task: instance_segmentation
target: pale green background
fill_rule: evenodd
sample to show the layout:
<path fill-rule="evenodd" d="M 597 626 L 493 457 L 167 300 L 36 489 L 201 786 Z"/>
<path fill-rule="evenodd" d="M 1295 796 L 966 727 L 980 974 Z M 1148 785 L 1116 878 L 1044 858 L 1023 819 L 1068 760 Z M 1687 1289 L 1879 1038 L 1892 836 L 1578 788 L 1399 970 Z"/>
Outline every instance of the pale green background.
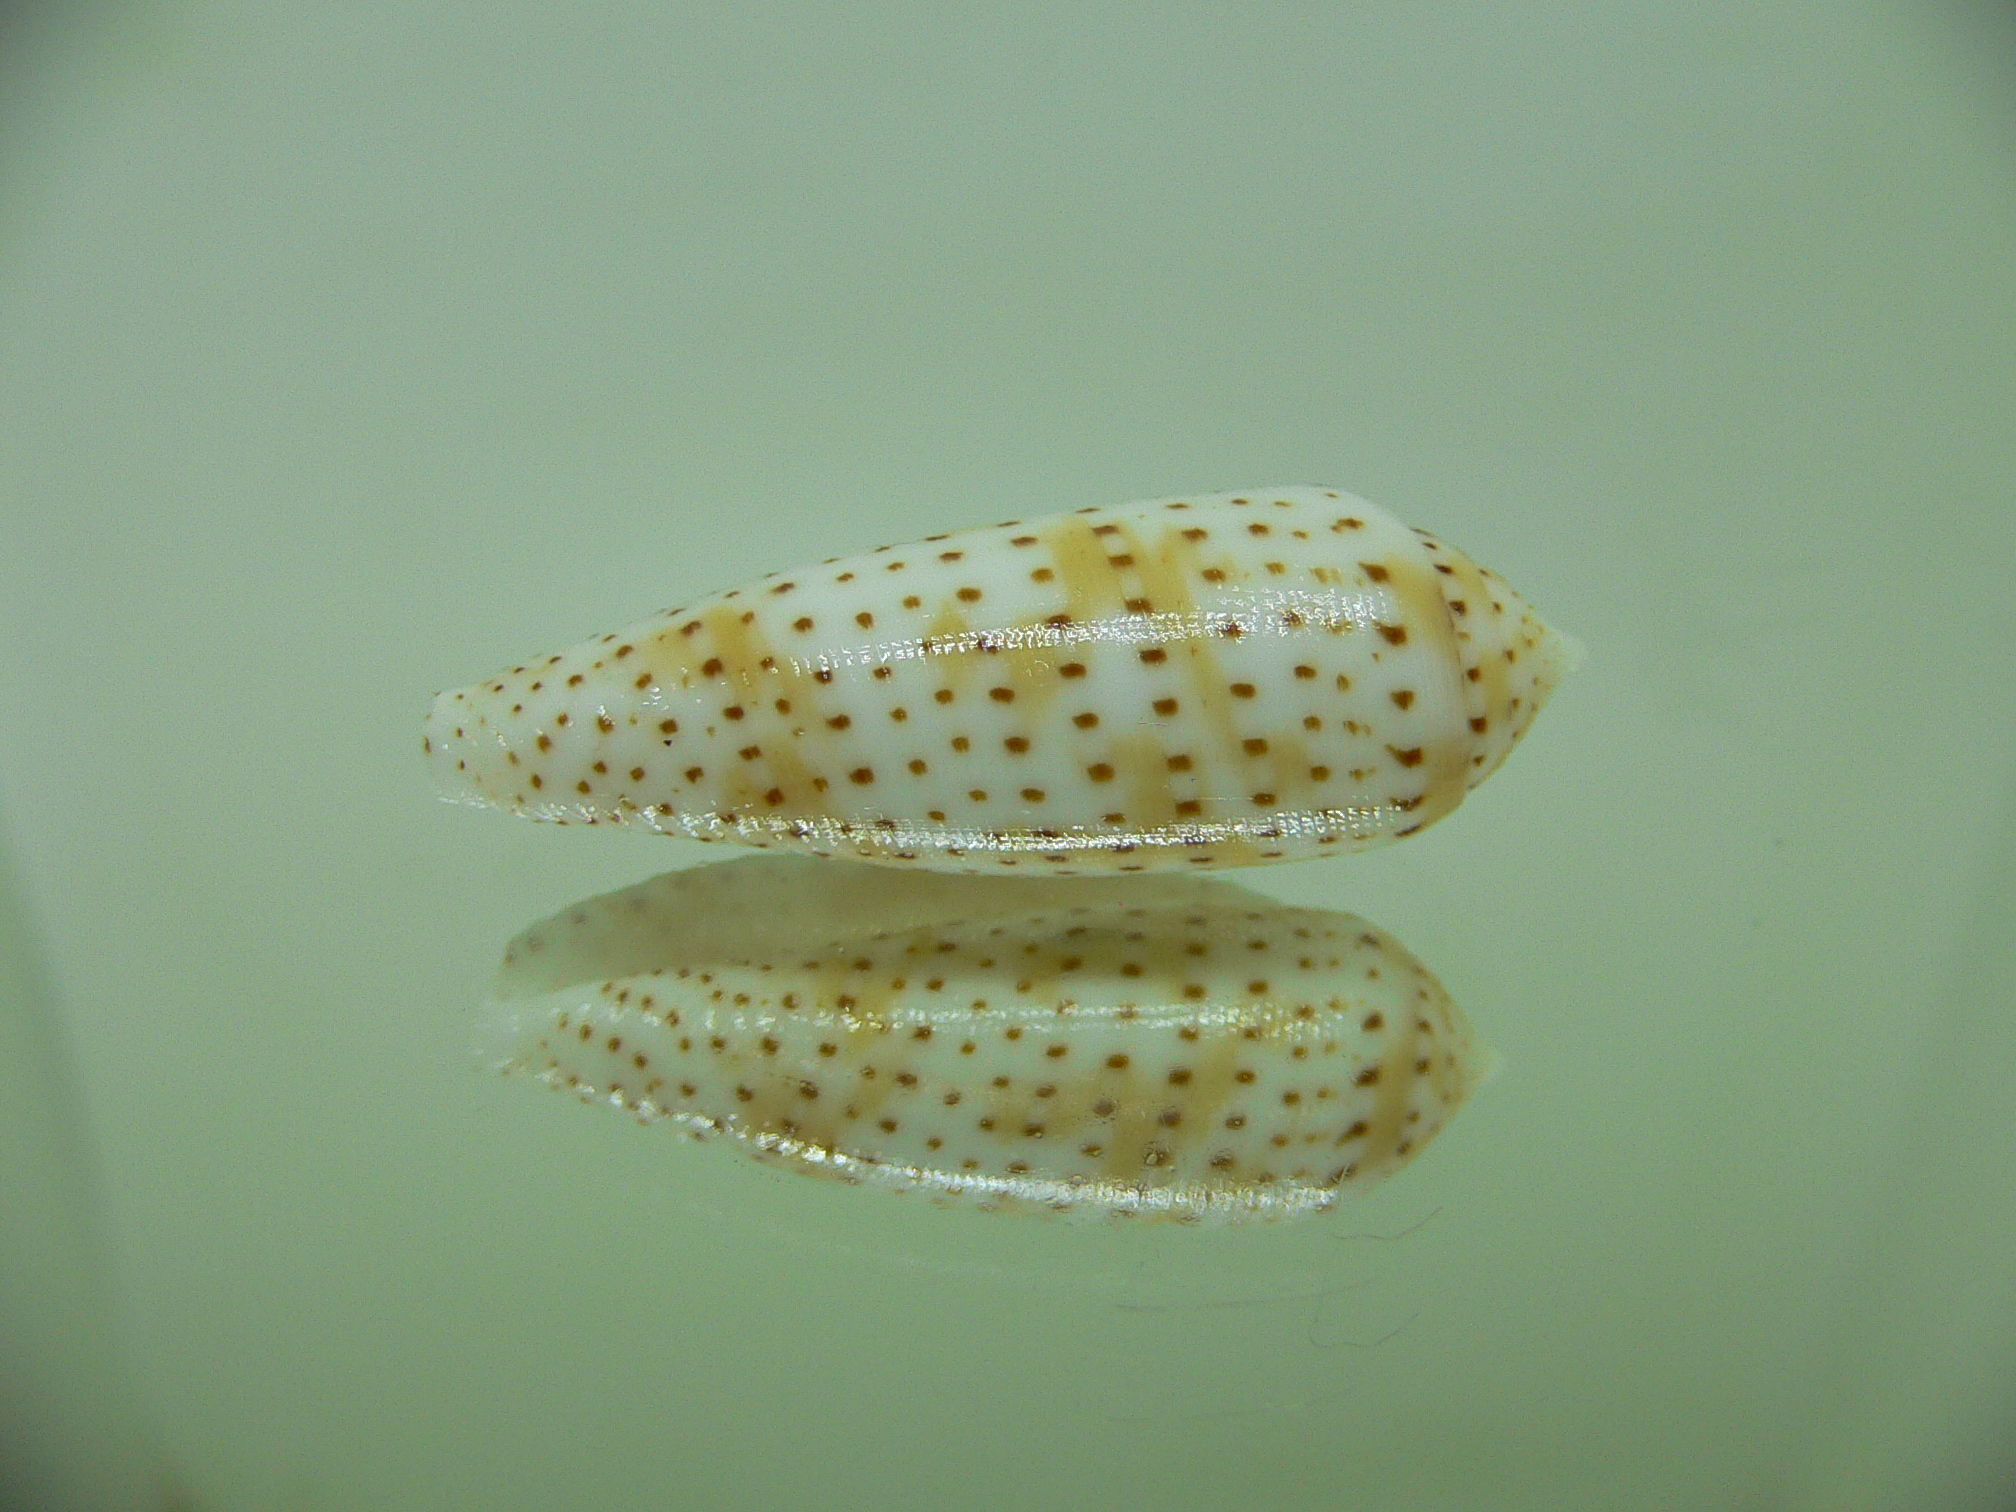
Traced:
<path fill-rule="evenodd" d="M 165 1473 L 200 1508 L 1468 1509 L 1988 1507 L 2016 1436 L 2016 56 L 2004 9 L 1916 5 L 721 6 L 153 4 L 16 30 L 0 71 L 0 804 L 54 981 L 99 1178 L 115 1322 Z M 470 1009 L 506 935 L 557 906 L 704 854 L 674 841 L 532 826 L 433 802 L 417 726 L 431 692 L 777 566 L 972 523 L 1180 491 L 1312 481 L 1355 489 L 1495 566 L 1592 652 L 1505 770 L 1448 823 L 1392 851 L 1253 875 L 1278 897 L 1364 911 L 1437 970 L 1508 1065 L 1420 1163 L 1364 1204 L 1304 1227 L 1207 1234 L 1016 1223 L 791 1179 L 470 1068 Z M 0 1044 L 14 1123 L 55 1080 Z M 14 1184 L 14 1241 L 44 1219 Z"/>

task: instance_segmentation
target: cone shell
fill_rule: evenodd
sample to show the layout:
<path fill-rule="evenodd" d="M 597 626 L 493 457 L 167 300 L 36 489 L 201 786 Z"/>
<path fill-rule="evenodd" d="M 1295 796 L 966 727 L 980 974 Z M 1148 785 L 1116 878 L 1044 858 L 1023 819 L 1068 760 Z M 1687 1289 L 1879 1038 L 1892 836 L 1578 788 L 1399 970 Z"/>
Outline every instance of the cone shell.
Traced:
<path fill-rule="evenodd" d="M 424 744 L 443 795 L 556 822 L 637 824 L 670 834 L 953 870 L 1124 871 L 1242 865 L 1331 854 L 1411 835 L 1450 811 L 1506 758 L 1573 659 L 1574 651 L 1498 578 L 1449 545 L 1335 489 L 1299 488 L 1154 501 L 971 530 L 765 577 L 437 698 Z"/>
<path fill-rule="evenodd" d="M 487 1008 L 491 1062 L 816 1175 L 1001 1208 L 1201 1219 L 1287 1217 L 1327 1208 L 1340 1191 L 1366 1188 L 1410 1160 L 1445 1123 L 1492 1062 L 1438 983 L 1395 939 L 1349 914 L 1288 907 L 1231 885 L 1190 878 L 943 878 L 791 857 L 754 857 L 669 875 L 577 906 L 526 931 L 510 946 Z"/>

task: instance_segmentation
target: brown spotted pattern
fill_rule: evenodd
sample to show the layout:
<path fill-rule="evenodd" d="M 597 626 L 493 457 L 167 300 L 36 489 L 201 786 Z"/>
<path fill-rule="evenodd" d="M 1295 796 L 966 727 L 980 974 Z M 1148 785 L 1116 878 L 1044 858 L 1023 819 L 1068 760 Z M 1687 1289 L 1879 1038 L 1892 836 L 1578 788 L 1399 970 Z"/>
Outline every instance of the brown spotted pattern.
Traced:
<path fill-rule="evenodd" d="M 1451 810 L 1506 758 L 1573 659 L 1573 650 L 1492 572 L 1366 502 L 1331 489 L 1303 487 L 1154 501 L 964 531 L 767 576 L 439 697 L 427 722 L 424 747 L 444 794 L 555 822 L 636 824 L 671 834 L 958 871 L 1129 872 L 1252 864 L 1335 853 L 1410 835 Z"/>
<path fill-rule="evenodd" d="M 1156 879 L 934 877 L 790 857 L 754 857 L 667 876 L 577 906 L 524 932 L 510 947 L 489 1001 L 495 1063 L 817 1175 L 1012 1209 L 1082 1211 L 1191 1220 L 1284 1217 L 1319 1210 L 1395 1171 L 1435 1136 L 1491 1062 L 1436 980 L 1394 939 L 1352 915 L 1288 907 L 1231 885 L 1182 876 Z"/>

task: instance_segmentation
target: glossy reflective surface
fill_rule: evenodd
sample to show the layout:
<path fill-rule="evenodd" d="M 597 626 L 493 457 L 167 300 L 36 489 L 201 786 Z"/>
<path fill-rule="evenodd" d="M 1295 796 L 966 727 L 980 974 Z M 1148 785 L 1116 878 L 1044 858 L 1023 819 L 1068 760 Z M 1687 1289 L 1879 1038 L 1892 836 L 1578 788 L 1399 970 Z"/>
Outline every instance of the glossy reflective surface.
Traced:
<path fill-rule="evenodd" d="M 1421 1152 L 1496 1063 L 1437 981 L 1397 940 L 1353 914 L 1288 907 L 1234 884 L 1190 878 L 918 878 L 830 858 L 750 857 L 667 875 L 571 906 L 514 938 L 485 1003 L 487 1055 L 551 1085 L 812 1175 L 1006 1213 L 1059 1213 L 1209 1223 L 1309 1216 L 1371 1188 Z"/>
<path fill-rule="evenodd" d="M 1332 488 L 1281 487 L 1053 513 L 780 570 L 437 697 L 422 747 L 443 796 L 559 823 L 624 824 L 691 838 L 981 874 L 1191 871 L 1338 855 L 1420 833 L 1498 768 L 1579 654 L 1491 571 L 1374 505 Z"/>

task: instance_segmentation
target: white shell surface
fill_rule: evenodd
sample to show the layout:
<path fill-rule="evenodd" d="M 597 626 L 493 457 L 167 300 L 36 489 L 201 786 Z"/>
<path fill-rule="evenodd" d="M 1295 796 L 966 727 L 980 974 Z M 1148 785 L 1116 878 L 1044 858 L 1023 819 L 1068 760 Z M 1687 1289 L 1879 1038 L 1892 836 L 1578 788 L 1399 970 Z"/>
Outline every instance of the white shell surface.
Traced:
<path fill-rule="evenodd" d="M 974 529 L 767 576 L 438 697 L 426 726 L 425 749 L 443 795 L 555 822 L 636 824 L 683 836 L 954 870 L 1124 871 L 1242 865 L 1323 855 L 1408 836 L 1445 814 L 1505 759 L 1576 655 L 1495 573 L 1365 501 L 1329 488 L 1297 487 L 1153 501 Z"/>
<path fill-rule="evenodd" d="M 998 1208 L 1218 1220 L 1292 1216 L 1328 1208 L 1340 1191 L 1363 1189 L 1407 1162 L 1438 1132 L 1493 1061 L 1433 976 L 1393 938 L 1353 915 L 1288 907 L 1229 884 L 1190 878 L 943 878 L 792 857 L 754 857 L 667 875 L 578 905 L 525 931 L 511 944 L 487 1005 L 490 1062 L 809 1172 Z"/>

